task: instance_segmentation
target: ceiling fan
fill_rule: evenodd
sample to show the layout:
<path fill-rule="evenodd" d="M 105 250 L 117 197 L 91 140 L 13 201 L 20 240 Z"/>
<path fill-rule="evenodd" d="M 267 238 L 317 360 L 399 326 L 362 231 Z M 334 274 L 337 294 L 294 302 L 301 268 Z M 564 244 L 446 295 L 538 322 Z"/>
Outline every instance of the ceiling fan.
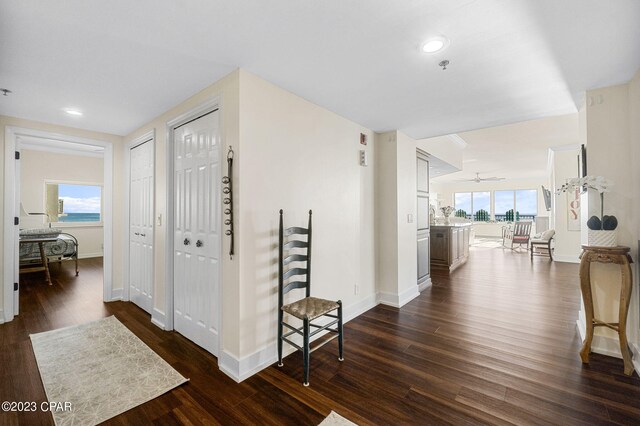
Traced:
<path fill-rule="evenodd" d="M 472 181 L 478 183 L 485 181 L 497 181 L 504 180 L 507 178 L 501 177 L 492 177 L 482 178 L 479 176 L 479 172 L 476 172 L 476 177 L 471 179 L 464 179 L 464 181 Z"/>

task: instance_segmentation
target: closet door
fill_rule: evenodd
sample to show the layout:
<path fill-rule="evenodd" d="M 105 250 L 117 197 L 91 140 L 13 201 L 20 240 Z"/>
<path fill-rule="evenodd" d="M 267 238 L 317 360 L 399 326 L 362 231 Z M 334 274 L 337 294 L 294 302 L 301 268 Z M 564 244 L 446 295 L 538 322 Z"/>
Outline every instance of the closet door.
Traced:
<path fill-rule="evenodd" d="M 130 250 L 129 273 L 129 292 L 130 300 L 148 313 L 152 313 L 153 303 L 153 262 L 154 256 L 153 237 L 154 215 L 154 152 L 153 141 L 151 140 L 134 147 L 130 152 L 130 180 L 129 245 Z"/>
<path fill-rule="evenodd" d="M 218 355 L 218 313 L 220 289 L 219 275 L 220 269 L 221 222 L 220 215 L 220 195 L 221 190 L 219 112 L 217 110 L 178 127 L 174 131 L 174 310 L 174 329 L 213 354 Z"/>

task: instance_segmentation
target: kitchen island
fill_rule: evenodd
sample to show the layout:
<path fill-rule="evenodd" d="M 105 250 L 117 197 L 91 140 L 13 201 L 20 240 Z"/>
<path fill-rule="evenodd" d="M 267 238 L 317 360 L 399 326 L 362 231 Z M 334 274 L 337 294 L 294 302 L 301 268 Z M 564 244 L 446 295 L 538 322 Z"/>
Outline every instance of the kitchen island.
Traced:
<path fill-rule="evenodd" d="M 432 269 L 445 269 L 451 272 L 468 261 L 470 238 L 472 223 L 453 223 L 448 225 L 431 225 L 430 232 L 430 238 L 431 244 L 430 255 L 431 265 Z"/>

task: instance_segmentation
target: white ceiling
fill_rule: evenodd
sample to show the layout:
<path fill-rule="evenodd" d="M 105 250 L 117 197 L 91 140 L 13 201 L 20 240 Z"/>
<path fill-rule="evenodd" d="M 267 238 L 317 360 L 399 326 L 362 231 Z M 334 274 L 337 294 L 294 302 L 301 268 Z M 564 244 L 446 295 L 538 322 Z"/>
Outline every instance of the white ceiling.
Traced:
<path fill-rule="evenodd" d="M 457 134 L 468 144 L 463 152 L 463 167 L 462 171 L 451 173 L 437 178 L 435 182 L 444 183 L 458 182 L 467 179 L 472 179 L 476 177 L 476 172 L 480 173 L 480 177 L 503 177 L 510 180 L 517 179 L 546 178 L 547 174 L 547 168 L 549 148 L 563 147 L 569 145 L 579 146 L 578 123 L 578 113 L 553 117 L 461 133 Z"/>
<path fill-rule="evenodd" d="M 584 90 L 628 81 L 640 65 L 640 0 L 439 0 L 351 0 L 302 1 L 298 0 L 187 0 L 110 0 L 26 0 L 0 2 L 0 86 L 15 92 L 7 97 L 0 96 L 0 114 L 125 135 L 239 66 L 313 102 L 376 131 L 399 129 L 415 139 L 542 117 L 575 112 Z M 448 50 L 431 56 L 420 52 L 421 42 L 435 34 L 445 34 L 451 41 Z M 61 110 L 72 106 L 85 112 L 82 118 L 68 116 Z M 443 72 L 437 65 L 442 58 L 450 60 L 449 68 Z"/>

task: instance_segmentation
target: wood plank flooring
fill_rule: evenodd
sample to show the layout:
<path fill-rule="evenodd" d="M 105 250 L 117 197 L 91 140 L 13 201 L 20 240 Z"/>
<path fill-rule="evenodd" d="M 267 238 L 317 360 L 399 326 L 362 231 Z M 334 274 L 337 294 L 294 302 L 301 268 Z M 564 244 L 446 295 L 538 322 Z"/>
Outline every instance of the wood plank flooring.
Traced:
<path fill-rule="evenodd" d="M 189 380 L 187 384 L 106 422 L 113 425 L 237 424 L 316 425 L 333 410 L 359 424 L 559 424 L 563 425 L 640 424 L 640 378 L 622 375 L 622 360 L 593 354 L 591 365 L 582 366 L 579 356 L 580 341 L 575 325 L 580 301 L 577 265 L 559 263 L 501 249 L 472 247 L 469 262 L 450 275 L 434 271 L 433 286 L 400 310 L 380 305 L 345 325 L 345 362 L 338 363 L 335 341 L 311 355 L 311 387 L 301 386 L 302 364 L 299 352 L 287 357 L 283 368 L 272 366 L 239 385 L 218 370 L 216 359 L 175 332 L 165 332 L 152 325 L 147 314 L 128 302 L 101 303 L 101 260 L 93 259 L 81 260 L 80 277 L 74 277 L 71 264 L 52 267 L 53 286 L 46 286 L 40 273 L 25 275 L 22 283 L 21 315 L 13 321 L 0 326 L 0 401 L 45 401 L 45 397 L 28 335 L 92 320 L 113 314 Z M 0 413 L 0 425 L 53 424 L 49 413 Z"/>

